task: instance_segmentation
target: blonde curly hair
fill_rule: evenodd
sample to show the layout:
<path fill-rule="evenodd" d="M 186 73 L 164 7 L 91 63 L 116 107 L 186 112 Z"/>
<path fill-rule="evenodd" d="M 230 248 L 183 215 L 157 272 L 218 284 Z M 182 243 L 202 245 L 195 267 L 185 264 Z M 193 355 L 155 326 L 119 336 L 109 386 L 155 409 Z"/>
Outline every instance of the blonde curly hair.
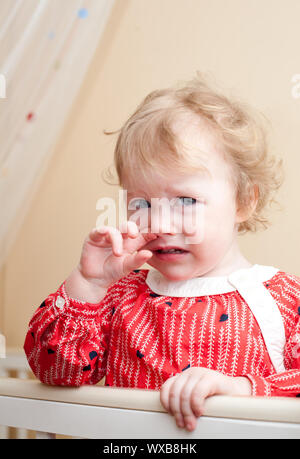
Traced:
<path fill-rule="evenodd" d="M 214 130 L 224 147 L 224 155 L 231 166 L 233 183 L 235 187 L 237 208 L 246 210 L 251 208 L 250 216 L 238 226 L 238 233 L 254 232 L 261 228 L 266 229 L 271 223 L 265 214 L 269 205 L 279 202 L 275 200 L 275 193 L 283 182 L 283 160 L 269 153 L 267 141 L 266 117 L 246 104 L 235 98 L 226 96 L 224 90 L 221 91 L 214 86 L 203 73 L 197 72 L 196 78 L 167 89 L 156 90 L 147 95 L 123 126 L 117 131 L 103 131 L 107 135 L 119 133 L 114 152 L 114 163 L 119 183 L 113 185 L 122 186 L 124 177 L 134 173 L 139 166 L 139 174 L 144 174 L 147 180 L 147 167 L 153 167 L 170 172 L 170 166 L 184 173 L 206 168 L 196 157 L 191 158 L 172 130 L 172 123 L 180 113 L 193 113 L 206 122 Z M 103 180 L 111 185 L 111 166 L 102 173 Z M 253 209 L 253 201 L 256 197 L 257 202 Z"/>

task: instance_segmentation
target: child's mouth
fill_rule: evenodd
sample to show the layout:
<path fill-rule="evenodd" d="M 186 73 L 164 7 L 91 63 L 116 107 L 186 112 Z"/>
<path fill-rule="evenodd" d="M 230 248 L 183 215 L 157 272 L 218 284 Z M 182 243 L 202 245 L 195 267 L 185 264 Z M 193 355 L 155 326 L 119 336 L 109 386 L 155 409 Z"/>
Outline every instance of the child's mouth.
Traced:
<path fill-rule="evenodd" d="M 188 252 L 182 249 L 173 248 L 171 249 L 162 249 L 154 250 L 153 252 L 156 257 L 162 260 L 167 260 L 171 261 L 182 259 Z"/>

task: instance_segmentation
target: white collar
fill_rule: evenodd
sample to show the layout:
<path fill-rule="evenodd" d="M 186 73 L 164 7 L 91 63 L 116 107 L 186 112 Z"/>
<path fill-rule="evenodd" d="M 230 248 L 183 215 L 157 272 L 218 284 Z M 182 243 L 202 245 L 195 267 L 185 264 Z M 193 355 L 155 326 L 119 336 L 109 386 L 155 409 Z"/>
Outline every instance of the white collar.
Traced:
<path fill-rule="evenodd" d="M 225 293 L 237 290 L 237 289 L 230 281 L 232 275 L 234 279 L 246 280 L 252 282 L 264 282 L 271 279 L 279 270 L 279 269 L 272 266 L 267 266 L 255 264 L 249 268 L 243 268 L 236 271 L 227 276 L 209 277 L 198 277 L 182 281 L 170 281 L 163 276 L 158 270 L 154 269 L 149 270 L 145 282 L 151 289 L 154 292 L 161 295 L 175 297 L 193 297 L 218 294 Z"/>

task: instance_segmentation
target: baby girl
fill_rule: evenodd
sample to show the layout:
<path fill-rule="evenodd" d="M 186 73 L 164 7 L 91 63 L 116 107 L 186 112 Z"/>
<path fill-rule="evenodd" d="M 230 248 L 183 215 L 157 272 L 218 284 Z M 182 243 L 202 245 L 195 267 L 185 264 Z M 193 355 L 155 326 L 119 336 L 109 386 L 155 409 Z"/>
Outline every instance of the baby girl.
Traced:
<path fill-rule="evenodd" d="M 300 278 L 272 266 L 253 264 L 241 254 L 237 239 L 239 234 L 256 231 L 260 225 L 266 228 L 268 223 L 264 213 L 281 183 L 281 163 L 269 155 L 264 127 L 259 115 L 245 105 L 224 95 L 199 74 L 193 80 L 182 85 L 150 93 L 120 130 L 115 150 L 115 165 L 120 185 L 127 193 L 129 217 L 120 228 L 99 225 L 91 231 L 84 241 L 80 260 L 67 279 L 43 301 L 31 319 L 24 347 L 30 366 L 37 377 L 46 384 L 72 386 L 98 383 L 105 375 L 105 384 L 111 386 L 160 390 L 160 402 L 175 419 L 178 426 L 194 431 L 207 397 L 217 394 L 248 396 L 297 396 L 300 392 Z M 173 212 L 158 213 L 156 203 L 163 198 Z M 194 216 L 198 212 L 202 219 L 190 231 Z M 140 269 L 147 262 L 153 269 Z"/>

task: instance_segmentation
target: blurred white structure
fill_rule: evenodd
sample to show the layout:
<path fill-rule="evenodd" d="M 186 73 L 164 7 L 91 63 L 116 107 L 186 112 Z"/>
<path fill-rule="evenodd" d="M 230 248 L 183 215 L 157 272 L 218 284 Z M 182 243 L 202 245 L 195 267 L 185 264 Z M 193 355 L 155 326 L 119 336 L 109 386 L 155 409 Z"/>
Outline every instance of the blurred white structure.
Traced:
<path fill-rule="evenodd" d="M 166 412 L 160 403 L 159 392 L 151 390 L 119 388 L 97 385 L 93 386 L 87 385 L 78 388 L 46 386 L 35 379 L 25 379 L 28 375 L 28 365 L 23 351 L 10 349 L 7 353 L 7 358 L 0 360 L 1 375 L 0 380 L 0 424 L 17 428 L 18 438 L 26 438 L 28 429 L 37 431 L 37 438 L 54 438 L 58 434 L 79 438 L 128 439 L 162 439 L 251 438 L 300 438 L 300 399 L 285 397 L 242 397 L 214 396 L 206 399 L 204 415 L 198 419 L 197 428 L 192 432 L 177 428 L 174 418 Z M 17 371 L 17 378 L 6 377 L 12 369 Z M 2 426 L 1 437 L 6 438 L 7 433 Z"/>
<path fill-rule="evenodd" d="M 23 350 L 18 348 L 11 348 L 9 349 L 5 349 L 4 355 L 1 355 L 0 362 L 0 381 L 11 376 L 12 372 L 15 374 L 16 378 L 21 381 L 28 378 L 31 371 L 26 358 L 25 354 Z M 9 430 L 6 425 L 2 425 L 0 420 L 0 438 L 9 438 Z M 24 429 L 17 429 L 17 438 L 27 438 L 27 431 Z M 0 338 L 4 335 L 0 335 Z"/>
<path fill-rule="evenodd" d="M 1 139 L 0 154 L 0 269 L 6 257 L 21 225 L 49 162 L 57 139 L 84 78 L 100 39 L 115 0 L 85 0 L 83 9 L 81 0 L 64 1 L 58 0 L 0 0 L 0 135 Z"/>

